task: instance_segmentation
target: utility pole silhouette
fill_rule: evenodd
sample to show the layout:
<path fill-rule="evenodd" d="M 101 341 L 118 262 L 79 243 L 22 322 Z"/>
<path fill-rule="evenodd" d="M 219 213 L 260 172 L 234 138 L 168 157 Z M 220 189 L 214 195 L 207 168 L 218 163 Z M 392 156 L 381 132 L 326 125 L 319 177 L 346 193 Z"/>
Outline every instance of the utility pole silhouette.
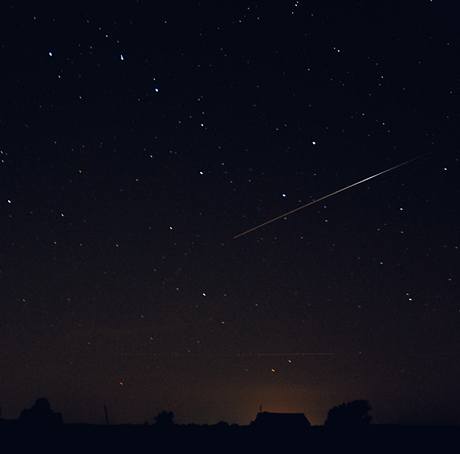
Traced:
<path fill-rule="evenodd" d="M 108 410 L 106 404 L 104 404 L 104 413 L 106 425 L 110 425 L 109 418 Z"/>

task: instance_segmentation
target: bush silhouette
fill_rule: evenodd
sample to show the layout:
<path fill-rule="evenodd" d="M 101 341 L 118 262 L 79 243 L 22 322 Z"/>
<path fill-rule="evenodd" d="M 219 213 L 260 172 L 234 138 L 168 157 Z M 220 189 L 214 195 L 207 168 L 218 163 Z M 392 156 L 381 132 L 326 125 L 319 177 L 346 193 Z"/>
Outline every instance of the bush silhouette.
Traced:
<path fill-rule="evenodd" d="M 23 409 L 20 415 L 19 421 L 24 424 L 45 426 L 43 425 L 57 425 L 62 424 L 62 414 L 54 412 L 51 408 L 49 401 L 45 398 L 39 398 L 30 409 Z"/>
<path fill-rule="evenodd" d="M 336 406 L 329 410 L 325 424 L 325 426 L 334 428 L 345 427 L 354 427 L 365 426 L 370 424 L 372 418 L 370 414 L 371 407 L 368 401 L 364 400 L 356 400 L 354 401 Z"/>
<path fill-rule="evenodd" d="M 155 418 L 155 420 L 156 426 L 164 428 L 172 427 L 174 424 L 174 418 L 175 416 L 173 412 L 169 411 L 161 411 Z"/>

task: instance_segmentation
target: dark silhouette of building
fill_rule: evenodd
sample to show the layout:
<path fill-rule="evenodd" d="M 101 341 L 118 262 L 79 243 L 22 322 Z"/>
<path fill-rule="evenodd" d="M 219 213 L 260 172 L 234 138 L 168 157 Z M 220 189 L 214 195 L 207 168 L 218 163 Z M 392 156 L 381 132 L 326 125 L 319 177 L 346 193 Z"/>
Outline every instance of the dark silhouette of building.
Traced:
<path fill-rule="evenodd" d="M 267 431 L 276 431 L 280 432 L 293 431 L 303 431 L 309 428 L 311 424 L 303 413 L 280 413 L 264 412 L 266 411 L 258 413 L 255 420 L 251 422 L 250 426 L 255 429 Z"/>
<path fill-rule="evenodd" d="M 61 413 L 54 412 L 51 408 L 49 401 L 45 398 L 39 398 L 30 409 L 23 409 L 20 415 L 19 420 L 20 424 L 25 424 L 39 426 L 52 426 L 61 425 L 63 421 Z"/>

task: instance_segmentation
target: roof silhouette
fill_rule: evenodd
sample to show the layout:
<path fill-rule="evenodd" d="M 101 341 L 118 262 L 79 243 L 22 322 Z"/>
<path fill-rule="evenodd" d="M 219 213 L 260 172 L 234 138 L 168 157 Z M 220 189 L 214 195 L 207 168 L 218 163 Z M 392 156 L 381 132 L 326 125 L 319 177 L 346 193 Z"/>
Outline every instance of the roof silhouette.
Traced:
<path fill-rule="evenodd" d="M 308 428 L 312 425 L 303 413 L 287 413 L 265 412 L 266 411 L 258 413 L 255 420 L 251 424 L 251 426 L 256 428 L 288 430 L 303 430 Z"/>

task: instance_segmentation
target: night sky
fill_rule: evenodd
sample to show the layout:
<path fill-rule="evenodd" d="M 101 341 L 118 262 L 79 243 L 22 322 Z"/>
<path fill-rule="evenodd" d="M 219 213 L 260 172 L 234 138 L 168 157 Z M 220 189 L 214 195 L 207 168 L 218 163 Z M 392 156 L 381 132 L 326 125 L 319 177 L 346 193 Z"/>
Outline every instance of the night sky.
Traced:
<path fill-rule="evenodd" d="M 2 2 L 0 14 L 0 403 L 4 417 L 14 417 L 38 397 L 46 396 L 67 422 L 103 422 L 103 406 L 106 402 L 113 423 L 142 423 L 164 409 L 175 411 L 177 422 L 250 422 L 261 403 L 267 411 L 302 411 L 315 424 L 322 424 L 330 406 L 358 398 L 369 399 L 376 423 L 460 423 L 460 302 L 459 298 L 460 222 L 459 98 L 460 70 L 457 2 L 427 1 L 138 1 L 114 2 Z M 303 204 L 419 155 L 420 159 L 234 240 L 234 235 Z"/>

